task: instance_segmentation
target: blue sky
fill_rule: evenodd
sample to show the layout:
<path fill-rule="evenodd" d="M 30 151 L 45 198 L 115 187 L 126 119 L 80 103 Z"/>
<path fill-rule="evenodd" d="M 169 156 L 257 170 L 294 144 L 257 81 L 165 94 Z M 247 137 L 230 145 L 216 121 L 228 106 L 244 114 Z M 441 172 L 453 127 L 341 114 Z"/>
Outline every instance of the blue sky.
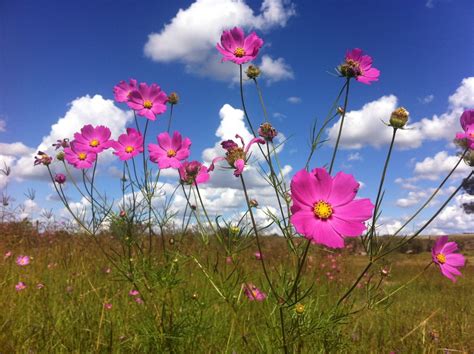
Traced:
<path fill-rule="evenodd" d="M 104 112 L 116 117 L 110 120 L 118 127 L 124 127 L 128 116 L 126 106 L 112 103 L 112 88 L 118 81 L 132 77 L 149 83 L 156 82 L 167 92 L 177 91 L 182 99 L 176 110 L 174 127 L 193 140 L 192 159 L 202 159 L 204 149 L 213 149 L 218 140 L 216 129 L 231 129 L 233 124 L 224 124 L 221 108 L 227 104 L 236 109 L 240 108 L 240 98 L 235 79 L 238 67 L 228 63 L 222 65 L 213 47 L 223 30 L 237 25 L 256 32 L 266 42 L 255 64 L 260 65 L 266 57 L 262 86 L 267 107 L 277 129 L 290 138 L 282 152 L 282 162 L 291 166 L 290 176 L 303 167 L 307 154 L 308 130 L 314 117 L 323 118 L 344 80 L 331 75 L 343 59 L 346 49 L 360 47 L 374 58 L 374 66 L 381 70 L 380 81 L 368 86 L 355 82 L 351 85 L 345 147 L 338 155 L 336 169 L 351 173 L 364 184 L 360 195 L 374 198 L 382 164 L 388 145 L 379 119 L 385 119 L 393 107 L 403 105 L 410 111 L 413 130 L 402 139 L 388 174 L 387 194 L 384 206 L 388 224 L 395 224 L 426 198 L 429 189 L 436 185 L 436 177 L 447 173 L 456 153 L 450 138 L 459 129 L 458 120 L 461 110 L 474 107 L 474 40 L 472 36 L 472 2 L 468 0 L 363 1 L 292 1 L 272 0 L 258 1 L 210 0 L 188 1 L 98 1 L 90 3 L 67 1 L 20 1 L 0 4 L 0 141 L 0 159 L 11 165 L 14 172 L 8 180 L 8 192 L 21 204 L 26 188 L 33 186 L 37 191 L 37 214 L 41 206 L 60 208 L 52 201 L 45 201 L 51 190 L 40 173 L 25 164 L 32 153 L 58 133 L 51 127 L 65 117 L 80 125 L 88 123 L 88 116 Z M 472 231 L 473 216 L 464 215 L 459 205 L 471 197 L 459 196 L 432 232 Z M 255 126 L 262 116 L 253 85 L 245 85 L 249 108 Z M 317 154 L 314 166 L 329 162 L 331 142 Z M 152 127 L 154 135 L 166 129 L 166 113 Z M 230 197 L 229 204 L 239 206 L 242 200 L 237 192 Z M 225 201 L 209 194 L 209 201 L 219 205 Z M 105 182 L 110 176 L 110 166 L 101 173 Z M 451 185 L 456 185 L 467 170 L 463 171 Z M 212 186 L 225 188 L 227 184 L 219 185 L 221 178 Z M 3 177 L 0 187 L 5 188 L 7 181 Z M 107 116 L 96 121 L 107 123 Z M 238 114 L 227 108 L 227 114 Z M 228 213 L 239 209 L 229 207 Z"/>

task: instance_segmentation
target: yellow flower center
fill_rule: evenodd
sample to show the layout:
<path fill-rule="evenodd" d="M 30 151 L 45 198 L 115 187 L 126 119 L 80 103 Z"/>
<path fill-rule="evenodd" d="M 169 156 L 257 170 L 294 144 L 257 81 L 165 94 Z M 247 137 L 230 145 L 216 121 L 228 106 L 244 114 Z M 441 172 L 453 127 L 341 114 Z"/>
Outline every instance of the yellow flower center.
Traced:
<path fill-rule="evenodd" d="M 83 152 L 82 152 L 78 154 L 78 158 L 81 160 L 85 160 L 87 156 L 87 154 Z"/>
<path fill-rule="evenodd" d="M 436 258 L 440 264 L 442 264 L 446 263 L 446 256 L 444 254 L 440 253 L 436 255 Z"/>
<path fill-rule="evenodd" d="M 90 146 L 92 147 L 96 147 L 100 144 L 98 140 L 96 139 L 92 139 L 90 142 Z"/>
<path fill-rule="evenodd" d="M 167 156 L 170 157 L 175 157 L 176 155 L 176 151 L 172 149 L 169 149 L 167 152 Z"/>
<path fill-rule="evenodd" d="M 258 296 L 258 294 L 256 290 L 251 290 L 252 296 L 255 298 L 259 297 Z"/>
<path fill-rule="evenodd" d="M 132 153 L 134 150 L 135 149 L 131 146 L 127 146 L 125 149 L 125 152 L 130 153 Z"/>
<path fill-rule="evenodd" d="M 238 47 L 234 50 L 234 54 L 235 56 L 240 58 L 244 56 L 245 54 L 245 50 L 243 48 L 239 47 Z"/>
<path fill-rule="evenodd" d="M 149 109 L 151 109 L 153 105 L 153 103 L 149 100 L 145 100 L 143 104 L 144 108 Z"/>
<path fill-rule="evenodd" d="M 313 211 L 315 215 L 316 216 L 321 219 L 325 220 L 329 218 L 333 213 L 333 210 L 330 204 L 324 201 L 320 200 L 314 205 Z"/>

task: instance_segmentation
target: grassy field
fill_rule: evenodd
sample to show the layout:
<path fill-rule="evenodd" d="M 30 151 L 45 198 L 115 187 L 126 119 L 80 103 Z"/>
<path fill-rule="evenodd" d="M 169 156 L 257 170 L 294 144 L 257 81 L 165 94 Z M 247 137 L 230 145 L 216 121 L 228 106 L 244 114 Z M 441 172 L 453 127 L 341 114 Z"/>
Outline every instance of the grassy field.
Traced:
<path fill-rule="evenodd" d="M 113 256 L 108 260 L 93 241 L 82 236 L 54 235 L 38 236 L 18 235 L 14 232 L 4 232 L 0 244 L 2 255 L 11 250 L 11 256 L 0 260 L 0 278 L 2 289 L 0 296 L 0 352 L 50 353 L 55 352 L 138 352 L 217 353 L 282 352 L 278 307 L 263 276 L 259 262 L 254 258 L 255 247 L 252 243 L 229 263 L 222 249 L 215 245 L 205 246 L 189 238 L 174 243 L 166 242 L 167 262 L 158 242 L 154 247 L 155 252 L 141 258 L 132 256 L 121 269 L 125 269 L 132 264 L 132 272 L 137 274 L 135 285 L 128 281 L 111 263 L 121 251 L 108 236 L 103 236 L 101 245 Z M 334 254 L 312 246 L 302 277 L 304 289 L 312 286 L 309 295 L 299 300 L 299 313 L 296 305 L 285 308 L 284 322 L 287 329 L 286 340 L 291 352 L 406 353 L 467 352 L 474 353 L 474 259 L 472 251 L 466 251 L 468 262 L 459 281 L 453 284 L 433 265 L 416 280 L 381 304 L 367 306 L 367 292 L 370 286 L 380 285 L 372 299 L 380 299 L 421 272 L 432 256 L 427 252 L 409 255 L 396 254 L 373 267 L 341 309 L 334 306 L 367 263 L 367 258 L 347 250 Z M 291 278 L 295 262 L 287 256 L 281 239 L 266 238 L 263 251 L 273 280 L 280 285 Z M 242 292 L 243 281 L 253 283 L 270 296 L 263 302 L 249 301 Z M 20 267 L 15 261 L 18 255 L 31 256 L 30 264 Z M 21 281 L 27 286 L 18 292 L 14 286 Z M 390 270 L 386 278 L 379 273 L 382 267 Z M 141 290 L 139 295 L 128 294 L 137 287 Z M 284 286 L 276 285 L 278 292 Z"/>

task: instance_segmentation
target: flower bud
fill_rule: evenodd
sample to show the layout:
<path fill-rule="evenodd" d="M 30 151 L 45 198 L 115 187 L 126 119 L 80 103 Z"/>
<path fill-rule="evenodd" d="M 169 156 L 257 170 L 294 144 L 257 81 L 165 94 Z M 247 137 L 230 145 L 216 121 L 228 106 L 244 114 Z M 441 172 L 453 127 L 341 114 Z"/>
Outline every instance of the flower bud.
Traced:
<path fill-rule="evenodd" d="M 380 272 L 380 273 L 382 277 L 387 277 L 389 274 L 390 273 L 388 269 L 386 268 L 382 268 Z"/>
<path fill-rule="evenodd" d="M 400 107 L 393 111 L 390 118 L 390 125 L 395 128 L 403 128 L 406 124 L 408 120 L 409 114 L 409 113 L 404 107 Z"/>
<path fill-rule="evenodd" d="M 172 92 L 168 97 L 168 102 L 173 105 L 175 105 L 179 103 L 179 97 L 177 93 L 176 92 Z"/>
<path fill-rule="evenodd" d="M 339 106 L 337 109 L 337 113 L 340 115 L 343 115 L 344 113 L 344 108 Z"/>
<path fill-rule="evenodd" d="M 57 153 L 56 158 L 56 159 L 60 161 L 64 161 L 64 159 L 65 153 L 62 151 L 61 151 Z"/>
<path fill-rule="evenodd" d="M 253 79 L 257 78 L 260 74 L 261 73 L 260 69 L 256 66 L 252 65 L 249 65 L 248 69 L 246 71 L 247 76 L 249 79 Z"/>
<path fill-rule="evenodd" d="M 230 226 L 229 231 L 233 234 L 238 234 L 240 232 L 240 228 L 237 226 Z"/>
<path fill-rule="evenodd" d="M 257 200 L 256 199 L 252 199 L 249 201 L 250 207 L 254 207 L 255 208 L 259 206 L 257 205 L 259 205 Z"/>
<path fill-rule="evenodd" d="M 263 138 L 268 141 L 272 141 L 274 137 L 276 137 L 278 133 L 274 127 L 268 122 L 264 122 L 266 123 L 261 124 L 259 130 L 258 128 L 258 132 L 259 136 Z"/>
<path fill-rule="evenodd" d="M 174 238 L 170 238 L 169 240 L 169 244 L 172 245 L 174 245 L 175 241 Z"/>
<path fill-rule="evenodd" d="M 121 218 L 122 218 L 126 217 L 126 213 L 125 210 L 121 210 L 119 214 Z"/>
<path fill-rule="evenodd" d="M 58 173 L 56 174 L 54 179 L 56 183 L 60 184 L 64 184 L 66 181 L 66 177 L 65 175 L 61 173 Z"/>
<path fill-rule="evenodd" d="M 301 304 L 302 303 L 297 303 L 295 307 L 295 312 L 299 315 L 303 314 L 305 310 L 305 305 Z"/>

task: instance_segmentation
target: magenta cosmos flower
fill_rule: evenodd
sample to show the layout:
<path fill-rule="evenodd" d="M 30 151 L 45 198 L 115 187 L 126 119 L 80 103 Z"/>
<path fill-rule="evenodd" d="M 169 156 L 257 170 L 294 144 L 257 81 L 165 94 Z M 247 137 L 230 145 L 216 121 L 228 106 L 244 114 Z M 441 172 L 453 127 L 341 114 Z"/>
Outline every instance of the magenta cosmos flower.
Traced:
<path fill-rule="evenodd" d="M 18 282 L 15 286 L 16 291 L 21 291 L 25 289 L 27 288 L 25 287 L 27 287 L 25 283 L 20 281 L 21 282 Z"/>
<path fill-rule="evenodd" d="M 474 110 L 467 110 L 462 113 L 460 120 L 460 123 L 464 131 L 463 133 L 457 133 L 456 135 L 456 139 L 465 140 L 466 140 L 467 144 L 467 145 L 470 149 L 474 149 Z"/>
<path fill-rule="evenodd" d="M 207 182 L 209 180 L 210 176 L 208 172 L 208 168 L 200 162 L 196 161 L 190 161 L 192 162 L 184 161 L 178 169 L 181 182 L 185 184 L 193 184 L 195 185 Z"/>
<path fill-rule="evenodd" d="M 122 161 L 128 160 L 139 154 L 143 152 L 143 138 L 141 134 L 136 130 L 132 128 L 127 128 L 127 133 L 119 136 L 118 141 L 114 141 L 111 145 L 114 150 L 115 150 L 114 154 L 118 156 Z"/>
<path fill-rule="evenodd" d="M 365 84 L 371 84 L 372 81 L 377 81 L 380 75 L 380 71 L 372 67 L 372 58 L 368 55 L 363 55 L 363 51 L 359 48 L 355 48 L 350 51 L 347 51 L 344 63 L 339 67 L 339 71 L 341 75 L 345 77 L 350 78 L 354 77 L 358 81 Z"/>
<path fill-rule="evenodd" d="M 256 286 L 250 283 L 249 284 L 245 284 L 243 285 L 244 289 L 244 293 L 250 301 L 260 301 L 258 302 L 265 300 L 267 296 L 264 292 L 260 291 Z"/>
<path fill-rule="evenodd" d="M 130 79 L 128 83 L 122 80 L 118 85 L 114 86 L 113 90 L 115 99 L 118 102 L 128 102 L 130 97 L 130 93 L 133 91 L 137 90 L 137 80 L 133 79 Z"/>
<path fill-rule="evenodd" d="M 358 237 L 366 228 L 364 222 L 372 216 L 374 206 L 369 199 L 362 199 L 354 200 L 358 190 L 359 185 L 352 175 L 339 172 L 333 179 L 324 168 L 316 168 L 310 173 L 305 170 L 299 171 L 293 178 L 291 182 L 291 195 L 293 200 L 291 221 L 297 232 L 314 242 L 333 248 L 344 248 L 344 237 Z"/>
<path fill-rule="evenodd" d="M 150 160 L 158 164 L 160 169 L 173 168 L 178 168 L 181 166 L 181 162 L 189 157 L 190 153 L 191 140 L 188 138 L 183 139 L 179 132 L 175 131 L 172 138 L 170 136 L 167 132 L 159 134 L 157 137 L 158 144 L 149 144 L 148 148 L 150 156 Z"/>
<path fill-rule="evenodd" d="M 69 148 L 64 148 L 64 157 L 67 162 L 77 168 L 82 169 L 88 168 L 92 167 L 97 158 L 97 154 L 88 150 L 81 148 L 81 146 L 76 146 L 75 141 L 72 141 Z"/>
<path fill-rule="evenodd" d="M 232 30 L 224 31 L 221 36 L 221 43 L 216 45 L 217 48 L 223 56 L 221 61 L 231 61 L 237 64 L 243 64 L 253 60 L 256 58 L 260 49 L 263 45 L 263 40 L 257 36 L 255 32 L 253 32 L 245 38 L 244 32 L 241 28 L 235 27 Z"/>
<path fill-rule="evenodd" d="M 29 264 L 30 262 L 30 258 L 29 256 L 19 255 L 16 260 L 16 264 L 20 266 L 25 266 Z"/>
<path fill-rule="evenodd" d="M 239 177 L 242 173 L 244 169 L 246 163 L 248 159 L 248 153 L 251 146 L 255 143 L 261 144 L 265 144 L 265 140 L 261 138 L 254 138 L 250 141 L 248 145 L 245 145 L 242 137 L 237 134 L 235 137 L 241 140 L 242 147 L 239 147 L 237 143 L 232 140 L 228 140 L 221 142 L 222 148 L 227 151 L 224 157 L 218 157 L 214 158 L 208 170 L 213 172 L 215 165 L 215 163 L 222 160 L 226 160 L 230 166 L 230 167 L 234 168 L 234 176 Z"/>
<path fill-rule="evenodd" d="M 111 139 L 110 141 L 111 133 L 110 129 L 106 127 L 101 125 L 94 127 L 89 124 L 82 128 L 80 133 L 78 132 L 74 134 L 76 149 L 93 152 L 97 154 L 111 147 L 112 141 Z"/>
<path fill-rule="evenodd" d="M 165 92 L 163 92 L 159 86 L 155 84 L 149 86 L 144 83 L 140 83 L 138 89 L 131 92 L 127 103 L 130 108 L 136 111 L 138 115 L 143 116 L 153 121 L 156 119 L 156 116 L 165 112 L 167 108 L 166 104 L 168 97 Z"/>
<path fill-rule="evenodd" d="M 463 255 L 456 252 L 458 248 L 457 244 L 454 242 L 448 242 L 448 236 L 442 236 L 437 239 L 434 246 L 432 250 L 432 258 L 435 263 L 439 266 L 441 271 L 444 276 L 455 282 L 456 280 L 455 276 L 460 276 L 461 274 L 457 268 L 463 267 L 465 263 L 465 259 Z"/>

